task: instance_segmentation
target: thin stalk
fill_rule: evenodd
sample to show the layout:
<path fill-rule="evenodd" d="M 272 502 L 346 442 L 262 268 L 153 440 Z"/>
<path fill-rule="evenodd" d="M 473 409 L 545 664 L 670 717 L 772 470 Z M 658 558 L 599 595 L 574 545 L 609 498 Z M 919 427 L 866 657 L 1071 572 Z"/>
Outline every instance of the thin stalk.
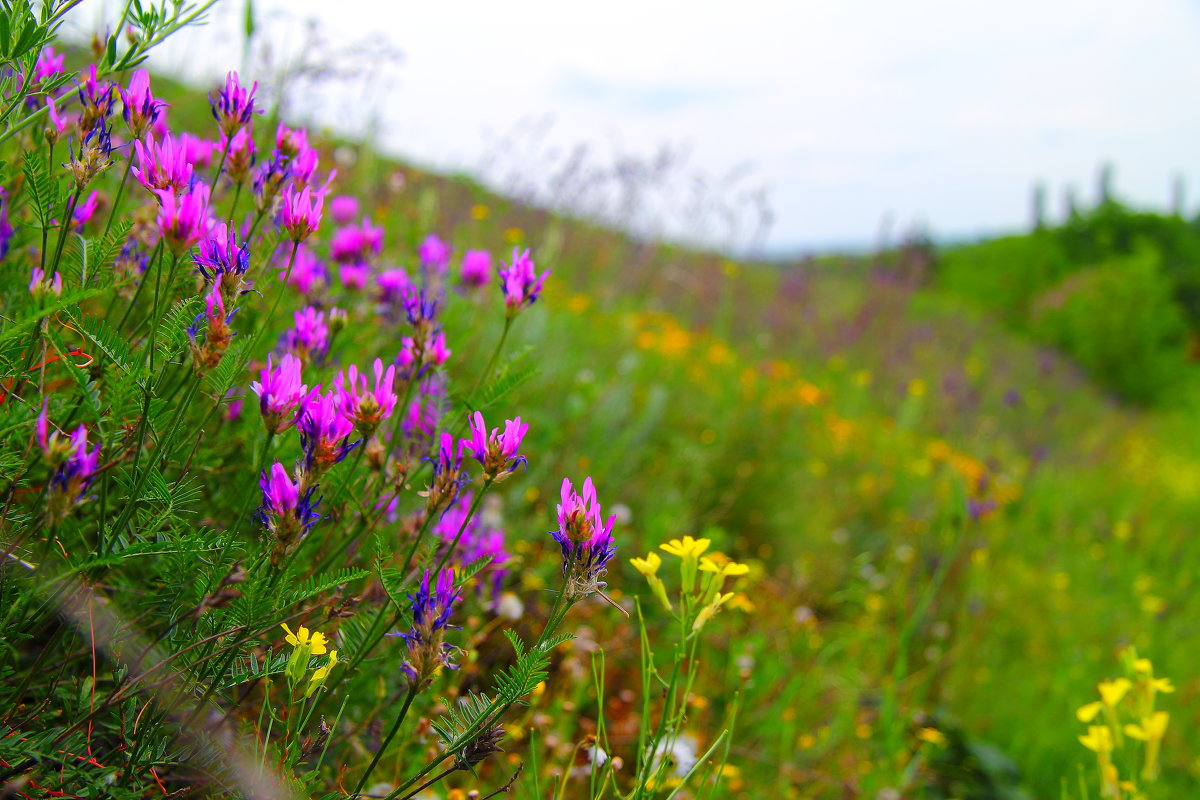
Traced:
<path fill-rule="evenodd" d="M 370 776 L 397 733 L 419 689 L 418 684 L 413 683 L 407 694 L 397 717 L 388 734 L 376 751 L 375 755 L 360 779 L 352 795 L 356 797 L 360 795 Z"/>
<path fill-rule="evenodd" d="M 456 535 L 432 572 L 435 576 L 439 574 L 451 556 L 464 533 L 467 526 L 481 504 L 483 498 L 494 482 L 492 478 L 487 478 L 481 489 L 476 495 Z"/>

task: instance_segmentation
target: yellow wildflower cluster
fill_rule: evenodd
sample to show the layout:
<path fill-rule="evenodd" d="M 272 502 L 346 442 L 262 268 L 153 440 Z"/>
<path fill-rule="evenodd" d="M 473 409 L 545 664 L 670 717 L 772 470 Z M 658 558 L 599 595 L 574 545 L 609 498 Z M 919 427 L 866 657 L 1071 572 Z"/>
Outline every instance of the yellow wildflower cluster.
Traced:
<path fill-rule="evenodd" d="M 680 598 L 682 619 L 690 623 L 691 631 L 699 631 L 727 603 L 735 599 L 736 592 L 722 592 L 726 577 L 738 578 L 750 572 L 749 566 L 734 562 L 723 554 L 716 552 L 705 555 L 711 544 L 711 539 L 684 536 L 660 545 L 661 550 L 680 559 Z M 661 556 L 652 551 L 644 558 L 634 558 L 629 562 L 645 576 L 655 596 L 668 612 L 675 613 L 675 608 L 657 571 L 663 562 Z M 738 604 L 743 608 L 754 608 L 749 602 Z M 698 577 L 700 586 L 697 593 Z"/>
<path fill-rule="evenodd" d="M 1087 733 L 1078 737 L 1082 745 L 1095 754 L 1101 785 L 1101 796 L 1118 800 L 1139 800 L 1144 797 L 1132 780 L 1122 780 L 1112 754 L 1128 746 L 1140 746 L 1142 755 L 1140 777 L 1143 782 L 1152 782 L 1158 777 L 1161 747 L 1169 722 L 1169 713 L 1155 708 L 1157 694 L 1174 692 L 1174 688 L 1169 679 L 1155 677 L 1151 660 L 1137 656 L 1132 646 L 1121 653 L 1127 675 L 1098 683 L 1099 699 L 1081 706 L 1076 713 L 1077 719 L 1088 726 Z"/>
<path fill-rule="evenodd" d="M 328 641 L 324 634 L 314 631 L 310 633 L 308 628 L 301 626 L 294 633 L 285 622 L 280 626 L 286 631 L 285 642 L 293 647 L 285 672 L 291 685 L 295 687 L 301 683 L 307 670 L 311 657 L 329 654 L 327 662 L 312 672 L 304 693 L 306 699 L 322 686 L 338 660 L 337 650 L 330 651 L 327 647 Z"/>

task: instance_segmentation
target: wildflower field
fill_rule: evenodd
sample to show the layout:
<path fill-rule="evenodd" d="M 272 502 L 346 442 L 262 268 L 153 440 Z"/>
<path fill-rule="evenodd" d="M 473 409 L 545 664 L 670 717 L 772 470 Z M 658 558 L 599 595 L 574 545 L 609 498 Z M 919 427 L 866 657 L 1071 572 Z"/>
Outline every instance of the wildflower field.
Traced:
<path fill-rule="evenodd" d="M 90 46 L 64 46 L 56 32 L 77 1 L 17 2 L 0 9 L 0 661 L 0 796 L 32 798 L 830 798 L 980 800 L 1196 797 L 1200 786 L 1200 600 L 1195 599 L 1200 485 L 1193 292 L 1200 269 L 1200 231 L 1183 218 L 1134 213 L 1111 200 L 1026 236 L 945 249 L 915 241 L 873 256 L 760 265 L 627 235 L 527 206 L 277 118 L 270 88 L 233 71 L 206 95 L 147 72 L 148 51 L 212 5 L 131 3 Z"/>

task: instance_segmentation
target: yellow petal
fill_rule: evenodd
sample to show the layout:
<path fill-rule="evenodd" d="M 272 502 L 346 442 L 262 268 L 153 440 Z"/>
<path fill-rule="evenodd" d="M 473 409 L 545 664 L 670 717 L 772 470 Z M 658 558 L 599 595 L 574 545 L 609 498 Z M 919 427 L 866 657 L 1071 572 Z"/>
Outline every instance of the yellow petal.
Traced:
<path fill-rule="evenodd" d="M 656 553 L 652 551 L 644 558 L 630 558 L 631 565 L 642 574 L 648 577 L 654 575 L 657 571 L 662 562 L 661 557 Z"/>
<path fill-rule="evenodd" d="M 1111 707 L 1116 706 L 1125 696 L 1132 686 L 1132 682 L 1123 677 L 1110 681 L 1103 681 L 1097 686 L 1102 699 L 1105 704 Z"/>
<path fill-rule="evenodd" d="M 1080 707 L 1076 713 L 1077 719 L 1081 722 L 1088 723 L 1095 719 L 1103 707 L 1102 701 L 1096 701 Z"/>
<path fill-rule="evenodd" d="M 285 622 L 280 625 L 287 633 L 285 640 L 288 644 L 295 646 L 299 646 L 300 643 L 296 636 Z"/>
<path fill-rule="evenodd" d="M 1146 730 L 1139 725 L 1130 723 L 1125 725 L 1123 728 L 1124 733 L 1131 738 L 1141 741 L 1146 741 L 1151 738 Z"/>
<path fill-rule="evenodd" d="M 1151 684 L 1152 688 L 1161 693 L 1171 693 L 1175 691 L 1175 688 L 1168 677 L 1152 680 Z"/>

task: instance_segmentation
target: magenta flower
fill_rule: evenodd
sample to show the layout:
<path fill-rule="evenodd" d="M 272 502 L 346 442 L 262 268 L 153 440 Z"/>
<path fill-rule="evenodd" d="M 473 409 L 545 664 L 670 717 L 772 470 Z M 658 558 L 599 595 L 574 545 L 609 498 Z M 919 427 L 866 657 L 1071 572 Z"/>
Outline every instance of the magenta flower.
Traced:
<path fill-rule="evenodd" d="M 86 135 L 98 126 L 102 125 L 112 111 L 114 86 L 110 83 L 98 81 L 96 65 L 91 64 L 87 76 L 81 83 L 78 90 L 78 95 L 82 109 L 80 121 L 81 132 Z"/>
<path fill-rule="evenodd" d="M 220 149 L 226 153 L 226 159 L 224 168 L 232 180 L 236 183 L 244 181 L 248 175 L 255 161 L 257 151 L 253 139 L 252 126 L 247 126 L 238 130 L 231 139 L 222 135 L 219 145 Z"/>
<path fill-rule="evenodd" d="M 517 453 L 529 426 L 521 422 L 520 417 L 510 420 L 506 420 L 503 433 L 496 427 L 489 433 L 481 413 L 477 411 L 470 418 L 471 440 L 464 440 L 465 447 L 482 466 L 485 478 L 498 482 L 503 480 L 513 473 L 518 465 L 527 463 L 526 457 Z"/>
<path fill-rule="evenodd" d="M 316 486 L 304 487 L 302 481 L 293 481 L 282 464 L 274 462 L 269 472 L 263 472 L 260 477 L 263 500 L 254 518 L 261 523 L 276 540 L 271 556 L 272 563 L 277 566 L 286 555 L 312 528 L 321 517 L 315 509 L 320 502 L 311 500 Z"/>
<path fill-rule="evenodd" d="M 531 305 L 537 300 L 549 271 L 543 272 L 539 277 L 536 273 L 534 263 L 529 257 L 529 249 L 520 254 L 518 248 L 514 248 L 512 266 L 501 264 L 502 268 L 498 271 L 509 317 L 515 316 L 523 306 Z"/>
<path fill-rule="evenodd" d="M 160 143 L 156 143 L 152 137 L 136 140 L 133 145 L 138 159 L 138 166 L 131 167 L 131 172 L 136 180 L 150 191 L 165 189 L 183 190 L 190 185 L 193 171 L 193 166 L 184 147 L 173 142 L 169 133 Z"/>
<path fill-rule="evenodd" d="M 433 462 L 434 466 L 432 483 L 425 492 L 427 513 L 432 514 L 446 507 L 453 502 L 461 485 L 465 482 L 466 476 L 462 474 L 462 466 L 464 442 L 455 443 L 454 439 L 448 432 L 442 432 L 440 439 L 440 445 Z"/>
<path fill-rule="evenodd" d="M 351 195 L 338 195 L 331 200 L 330 209 L 331 216 L 335 222 L 340 225 L 346 225 L 352 222 L 359 212 L 359 204 L 357 198 Z"/>
<path fill-rule="evenodd" d="M 349 367 L 347 379 L 339 372 L 335 379 L 335 386 L 342 409 L 346 416 L 353 420 L 360 433 L 367 438 L 373 434 L 381 422 L 392 414 L 398 399 L 393 389 L 395 366 L 389 366 L 385 373 L 381 359 L 376 358 L 373 369 L 375 377 L 374 389 L 370 390 L 367 375 L 359 374 L 355 365 Z"/>
<path fill-rule="evenodd" d="M 149 72 L 143 68 L 133 71 L 128 89 L 118 89 L 123 105 L 123 116 L 134 138 L 139 139 L 156 121 L 163 107 L 167 105 L 164 101 L 156 100 L 150 90 Z"/>
<path fill-rule="evenodd" d="M 56 297 L 61 296 L 62 288 L 62 280 L 60 274 L 56 271 L 48 281 L 44 272 L 39 266 L 32 269 L 29 291 L 35 297 L 43 297 L 51 295 Z"/>
<path fill-rule="evenodd" d="M 296 251 L 289 278 L 287 272 L 287 262 L 291 257 L 290 247 L 280 252 L 278 264 L 280 266 L 279 279 L 284 280 L 287 276 L 288 284 L 296 288 L 304 295 L 308 295 L 315 285 L 325 283 L 327 278 L 325 265 L 307 245 L 300 245 Z"/>
<path fill-rule="evenodd" d="M 278 366 L 273 366 L 271 356 L 268 354 L 266 366 L 261 370 L 261 382 L 257 381 L 251 383 L 250 388 L 259 398 L 260 409 L 267 431 L 275 434 L 285 431 L 295 423 L 297 410 L 308 392 L 308 387 L 302 383 L 302 361 L 291 354 L 284 354 Z M 318 385 L 313 391 L 320 391 Z"/>
<path fill-rule="evenodd" d="M 400 368 L 400 374 L 406 380 L 423 378 L 430 368 L 441 367 L 448 359 L 451 353 L 447 348 L 445 335 L 442 331 L 431 332 L 427 338 L 419 340 L 413 337 L 403 337 L 401 349 L 395 362 Z"/>
<path fill-rule="evenodd" d="M 190 341 L 195 368 L 202 374 L 218 365 L 235 334 L 229 325 L 237 309 L 227 312 L 219 284 L 214 284 L 205 296 L 205 311 L 197 315 L 187 330 Z M 199 345 L 200 323 L 202 319 L 206 320 L 203 345 Z"/>
<path fill-rule="evenodd" d="M 469 250 L 464 253 L 461 265 L 460 278 L 463 285 L 471 287 L 479 287 L 487 285 L 491 281 L 492 265 L 492 257 L 489 252 L 480 250 Z"/>
<path fill-rule="evenodd" d="M 452 654 L 458 649 L 444 641 L 445 630 L 454 627 L 448 623 L 454 604 L 462 599 L 454 590 L 454 572 L 448 567 L 438 576 L 435 588 L 431 591 L 429 569 L 425 570 L 420 588 L 415 595 L 409 595 L 412 605 L 412 626 L 408 632 L 387 634 L 403 638 L 408 648 L 408 657 L 401 668 L 413 687 L 427 688 L 441 669 L 456 669 Z"/>
<path fill-rule="evenodd" d="M 589 476 L 584 480 L 582 495 L 574 492 L 570 479 L 564 479 L 561 489 L 561 502 L 557 507 L 559 529 L 551 534 L 560 545 L 564 561 L 563 572 L 567 579 L 567 595 L 571 598 L 581 598 L 603 587 L 598 579 L 604 575 L 606 565 L 616 553 L 612 532 L 615 516 L 603 520 L 595 489 Z"/>
<path fill-rule="evenodd" d="M 246 290 L 244 277 L 249 267 L 249 248 L 247 242 L 238 243 L 238 236 L 235 227 L 219 222 L 210 232 L 209 236 L 200 242 L 198 251 L 191 256 L 201 274 L 207 279 L 220 285 L 222 295 L 227 301 L 231 301 Z"/>
<path fill-rule="evenodd" d="M 47 513 L 52 522 L 62 521 L 82 499 L 98 468 L 101 449 L 99 443 L 90 451 L 87 446 L 88 433 L 85 426 L 79 425 L 66 442 L 62 440 L 58 430 L 48 434 L 49 425 L 45 403 L 37 421 L 37 437 L 48 463 L 55 469 L 47 486 Z"/>
<path fill-rule="evenodd" d="M 337 391 L 324 395 L 314 391 L 302 399 L 297 425 L 304 454 L 305 472 L 318 477 L 333 465 L 342 461 L 360 442 L 350 443 L 349 438 L 354 429 L 354 424 L 344 411 Z"/>
<path fill-rule="evenodd" d="M 382 228 L 373 227 L 369 221 L 364 221 L 361 226 L 348 226 L 340 228 L 336 231 L 330 243 L 330 256 L 336 261 L 343 263 L 361 261 L 365 259 L 369 253 L 377 253 L 382 249 L 383 239 L 383 233 Z"/>
<path fill-rule="evenodd" d="M 309 183 L 315 173 L 319 163 L 319 152 L 314 148 L 305 145 L 289 160 L 288 170 L 293 180 L 293 184 L 296 189 L 301 189 Z"/>
<path fill-rule="evenodd" d="M 52 143 L 56 143 L 62 136 L 69 124 L 69 120 L 60 114 L 54 98 L 47 98 L 48 118 L 50 124 L 46 129 L 46 133 L 48 140 Z"/>
<path fill-rule="evenodd" d="M 92 191 L 85 202 L 77 205 L 73 213 L 74 227 L 77 233 L 82 233 L 86 224 L 93 218 L 99 206 L 99 193 L 96 191 Z"/>
<path fill-rule="evenodd" d="M 402 298 L 412 287 L 412 280 L 406 271 L 401 267 L 380 271 L 376 276 L 376 283 L 380 290 L 380 301 L 386 303 L 391 303 Z"/>
<path fill-rule="evenodd" d="M 171 188 L 157 190 L 155 193 L 159 198 L 161 206 L 157 219 L 161 233 L 169 249 L 178 256 L 187 251 L 208 234 L 212 223 L 209 213 L 209 187 L 205 184 L 196 184 L 189 191 L 181 192 Z"/>
<path fill-rule="evenodd" d="M 237 72 L 230 72 L 227 76 L 225 87 L 209 96 L 213 116 L 225 137 L 230 137 L 239 129 L 250 123 L 254 113 L 262 113 L 254 105 L 254 94 L 257 88 L 257 82 L 248 90 L 240 84 Z"/>
<path fill-rule="evenodd" d="M 34 79 L 37 83 L 64 72 L 65 55 L 57 53 L 52 47 L 46 47 L 40 52 L 34 68 Z"/>
<path fill-rule="evenodd" d="M 281 122 L 276 131 L 276 149 L 283 157 L 290 158 L 309 148 L 308 147 L 306 128 L 289 128 Z"/>
<path fill-rule="evenodd" d="M 190 163 L 196 168 L 203 169 L 212 165 L 214 143 L 185 132 L 179 136 L 179 146 L 183 151 L 185 160 Z"/>
<path fill-rule="evenodd" d="M 324 192 L 320 190 L 315 191 L 306 186 L 298 194 L 293 186 L 288 186 L 284 189 L 279 221 L 280 229 L 287 232 L 293 242 L 302 242 L 318 229 L 321 222 Z"/>
<path fill-rule="evenodd" d="M 323 357 L 329 343 L 329 330 L 325 313 L 310 306 L 294 313 L 294 326 L 284 334 L 283 340 L 284 348 L 293 353 L 305 364 L 319 362 Z"/>
<path fill-rule="evenodd" d="M 433 270 L 435 274 L 444 273 L 449 264 L 451 255 L 451 247 L 434 234 L 429 234 L 420 246 L 418 252 L 419 259 L 423 267 Z"/>
<path fill-rule="evenodd" d="M 338 270 L 339 278 L 346 289 L 364 290 L 370 282 L 372 269 L 368 263 L 362 262 L 340 264 Z"/>

